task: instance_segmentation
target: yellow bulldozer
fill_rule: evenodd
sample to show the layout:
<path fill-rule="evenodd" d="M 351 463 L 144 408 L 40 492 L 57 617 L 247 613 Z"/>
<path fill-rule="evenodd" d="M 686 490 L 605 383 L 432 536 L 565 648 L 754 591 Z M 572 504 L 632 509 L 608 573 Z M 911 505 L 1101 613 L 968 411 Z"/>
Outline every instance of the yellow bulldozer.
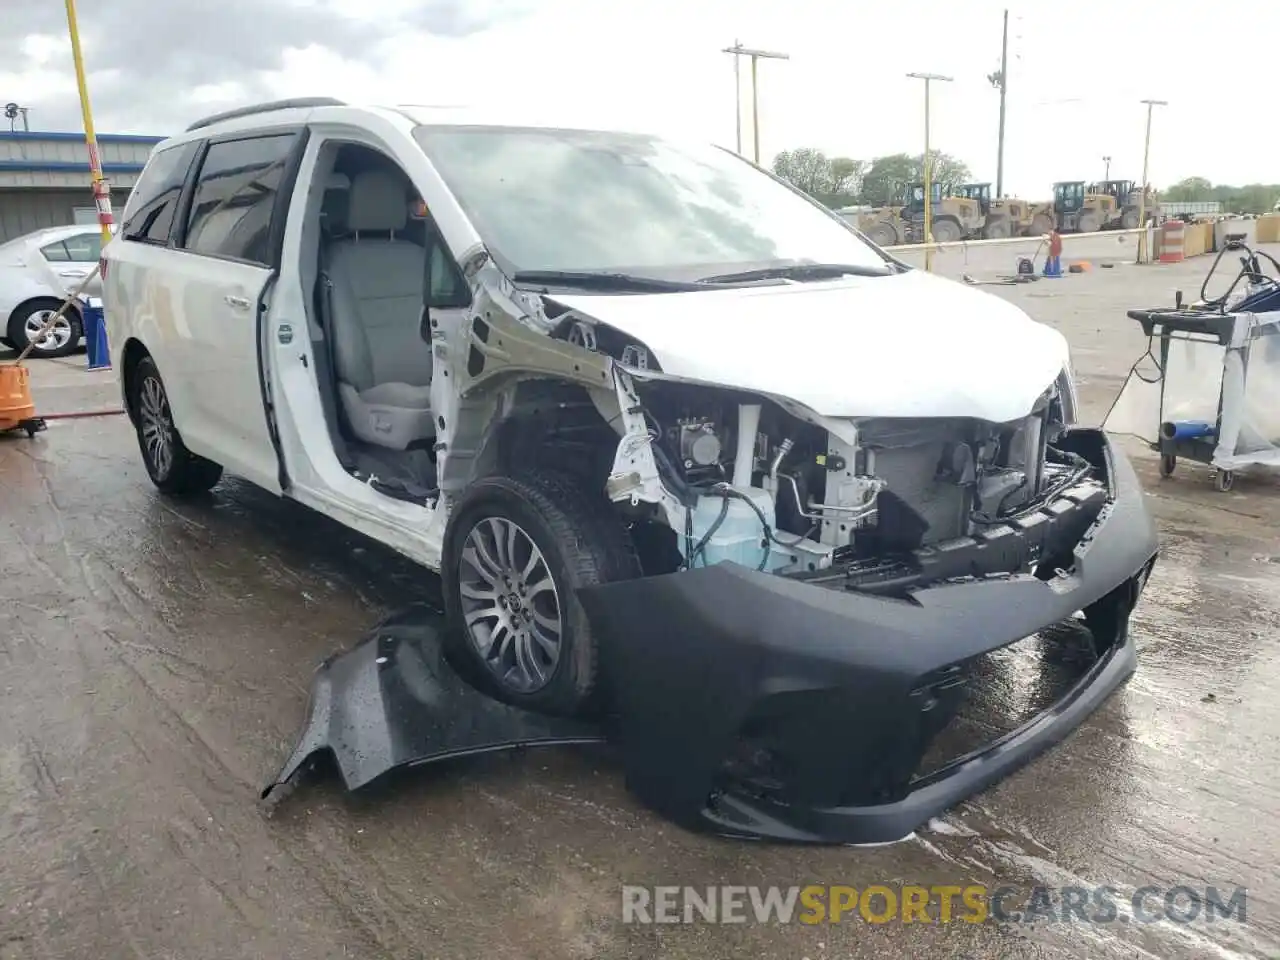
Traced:
<path fill-rule="evenodd" d="M 1040 224 L 1046 233 L 1053 224 L 1050 220 L 1052 204 L 1036 203 L 1008 197 L 992 199 L 990 182 L 963 184 L 956 188 L 957 195 L 978 202 L 983 218 L 982 237 L 990 239 L 1035 235 L 1034 229 L 1037 215 L 1041 216 Z"/>
<path fill-rule="evenodd" d="M 934 242 L 944 243 L 980 237 L 985 224 L 985 216 L 979 201 L 958 194 L 954 185 L 934 182 L 931 186 L 931 231 Z M 916 183 L 908 189 L 908 203 L 900 215 L 905 224 L 907 241 L 915 243 L 925 242 L 924 231 L 925 192 L 923 183 Z"/>
<path fill-rule="evenodd" d="M 1102 223 L 1101 229 L 1136 229 L 1140 222 L 1143 189 L 1128 180 L 1105 180 L 1091 184 L 1086 187 L 1086 195 L 1094 197 L 1109 197 L 1112 202 L 1108 207 L 1107 219 Z M 1148 191 L 1145 207 L 1147 212 L 1151 212 L 1156 208 L 1157 198 Z"/>
<path fill-rule="evenodd" d="M 1112 195 L 1092 192 L 1086 186 L 1084 181 L 1062 181 L 1054 184 L 1054 199 L 1053 206 L 1054 220 L 1058 230 L 1064 233 L 1084 233 L 1095 232 L 1123 219 L 1123 212 Z"/>

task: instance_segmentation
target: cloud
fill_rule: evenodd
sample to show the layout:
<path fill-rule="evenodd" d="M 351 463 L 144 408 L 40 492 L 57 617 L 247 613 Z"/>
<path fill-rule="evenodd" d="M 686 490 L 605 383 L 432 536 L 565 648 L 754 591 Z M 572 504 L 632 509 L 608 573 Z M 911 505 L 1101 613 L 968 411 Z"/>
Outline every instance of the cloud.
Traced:
<path fill-rule="evenodd" d="M 1010 77 L 1004 162 L 1005 190 L 1029 199 L 1047 199 L 1053 180 L 1099 178 L 1110 155 L 1114 177 L 1139 179 L 1143 173 L 1146 96 L 1170 101 L 1154 115 L 1149 172 L 1156 185 L 1197 174 L 1227 183 L 1275 179 L 1266 149 L 1222 149 L 1257 128 L 1257 99 L 1239 92 L 1269 89 L 1267 38 L 1280 28 L 1280 7 L 1250 2 L 1249 34 L 1241 36 L 1236 19 L 1196 16 L 1194 7 L 1143 0 L 1131 18 L 1140 48 L 1128 56 L 1115 40 L 1116 0 L 1077 0 L 1068 14 L 1035 0 L 970 0 L 961 13 L 953 0 L 920 0 L 912 4 L 839 3 L 834 0 L 363 0 L 85 0 L 79 4 L 96 126 L 103 132 L 173 133 L 198 117 L 252 101 L 327 94 L 356 103 L 503 104 L 517 117 L 578 115 L 629 126 L 679 128 L 729 147 L 736 141 L 732 60 L 721 50 L 735 42 L 789 52 L 791 60 L 759 63 L 760 145 L 765 163 L 780 150 L 804 145 L 863 160 L 896 152 L 919 153 L 923 145 L 923 89 L 906 71 L 934 71 L 955 77 L 932 90 L 932 145 L 967 162 L 977 180 L 995 180 L 998 97 L 985 77 L 999 66 L 1002 11 L 1010 8 Z M 0 0 L 0 97 L 26 105 L 35 128 L 76 130 L 81 124 L 61 5 L 57 0 Z M 1231 80 L 1218 83 L 1202 56 L 1202 50 L 1231 50 Z M 742 63 L 742 143 L 752 148 L 749 64 Z"/>
<path fill-rule="evenodd" d="M 285 70 L 291 51 L 320 49 L 343 61 L 376 60 L 385 41 L 407 36 L 465 38 L 527 10 L 524 0 L 275 0 L 104 0 L 78 5 L 79 25 L 98 128 L 122 132 L 168 132 L 185 126 L 194 115 L 275 96 L 271 76 Z M 17 91 L 42 129 L 74 129 L 80 125 L 79 105 L 71 69 L 63 4 L 41 0 L 4 13 L 5 30 L 0 32 L 0 65 L 24 66 L 21 85 L 0 71 L 0 88 Z M 0 0 L 0 6 L 12 6 L 17 0 Z"/>

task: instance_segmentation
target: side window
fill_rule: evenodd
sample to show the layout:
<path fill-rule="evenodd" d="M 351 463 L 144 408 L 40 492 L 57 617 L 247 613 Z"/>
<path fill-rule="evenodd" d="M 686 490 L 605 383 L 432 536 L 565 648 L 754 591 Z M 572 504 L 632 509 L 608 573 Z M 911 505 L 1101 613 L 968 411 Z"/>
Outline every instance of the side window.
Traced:
<path fill-rule="evenodd" d="M 57 241 L 41 247 L 41 252 L 45 259 L 50 262 L 67 262 L 71 260 L 70 255 L 63 241 Z"/>
<path fill-rule="evenodd" d="M 454 258 L 433 227 L 428 229 L 426 237 L 429 276 L 428 307 L 442 309 L 468 307 L 471 302 L 470 291 Z"/>
<path fill-rule="evenodd" d="M 427 307 L 442 309 L 468 307 L 471 302 L 470 290 L 456 262 L 440 234 L 423 201 L 419 199 L 410 205 L 410 219 L 422 224 L 423 229 L 420 235 L 427 253 L 427 266 L 429 273 L 429 283 L 427 293 Z"/>
<path fill-rule="evenodd" d="M 65 249 L 70 260 L 76 262 L 98 262 L 101 254 L 101 232 L 96 232 L 79 234 L 68 238 L 64 242 Z"/>
<path fill-rule="evenodd" d="M 192 252 L 252 262 L 270 266 L 270 243 L 272 215 L 296 134 L 290 133 L 241 139 L 210 144 L 201 167 L 194 192 L 183 246 Z"/>
<path fill-rule="evenodd" d="M 126 240 L 167 245 L 184 182 L 198 148 L 198 142 L 191 142 L 155 152 L 150 159 L 129 198 L 122 219 L 120 234 Z"/>

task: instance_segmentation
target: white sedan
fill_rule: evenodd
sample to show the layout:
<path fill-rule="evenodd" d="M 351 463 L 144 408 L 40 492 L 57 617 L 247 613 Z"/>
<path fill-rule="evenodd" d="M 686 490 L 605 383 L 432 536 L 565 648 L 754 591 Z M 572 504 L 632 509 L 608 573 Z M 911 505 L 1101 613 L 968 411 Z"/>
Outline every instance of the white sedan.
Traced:
<path fill-rule="evenodd" d="M 59 308 L 67 294 L 74 292 L 96 267 L 101 251 L 101 235 L 98 226 L 78 225 L 41 229 L 0 245 L 0 342 L 21 351 Z M 30 356 L 53 357 L 66 355 L 76 349 L 83 337 L 83 325 L 78 305 L 74 304 L 53 328 L 37 341 Z M 101 297 L 101 280 L 95 276 L 84 292 L 84 296 Z"/>

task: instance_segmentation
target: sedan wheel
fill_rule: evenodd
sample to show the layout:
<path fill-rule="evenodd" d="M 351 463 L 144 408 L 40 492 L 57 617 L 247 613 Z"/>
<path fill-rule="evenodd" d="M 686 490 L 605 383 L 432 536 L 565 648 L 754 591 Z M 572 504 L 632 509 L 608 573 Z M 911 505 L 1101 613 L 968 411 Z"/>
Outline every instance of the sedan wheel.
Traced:
<path fill-rule="evenodd" d="M 78 316 L 70 311 L 58 317 L 48 329 L 44 330 L 45 326 L 56 316 L 62 304 L 51 301 L 33 303 L 24 311 L 18 311 L 11 318 L 7 331 L 7 338 L 19 352 L 31 344 L 30 356 L 48 358 L 64 356 L 72 352 L 79 343 L 81 334 Z"/>

